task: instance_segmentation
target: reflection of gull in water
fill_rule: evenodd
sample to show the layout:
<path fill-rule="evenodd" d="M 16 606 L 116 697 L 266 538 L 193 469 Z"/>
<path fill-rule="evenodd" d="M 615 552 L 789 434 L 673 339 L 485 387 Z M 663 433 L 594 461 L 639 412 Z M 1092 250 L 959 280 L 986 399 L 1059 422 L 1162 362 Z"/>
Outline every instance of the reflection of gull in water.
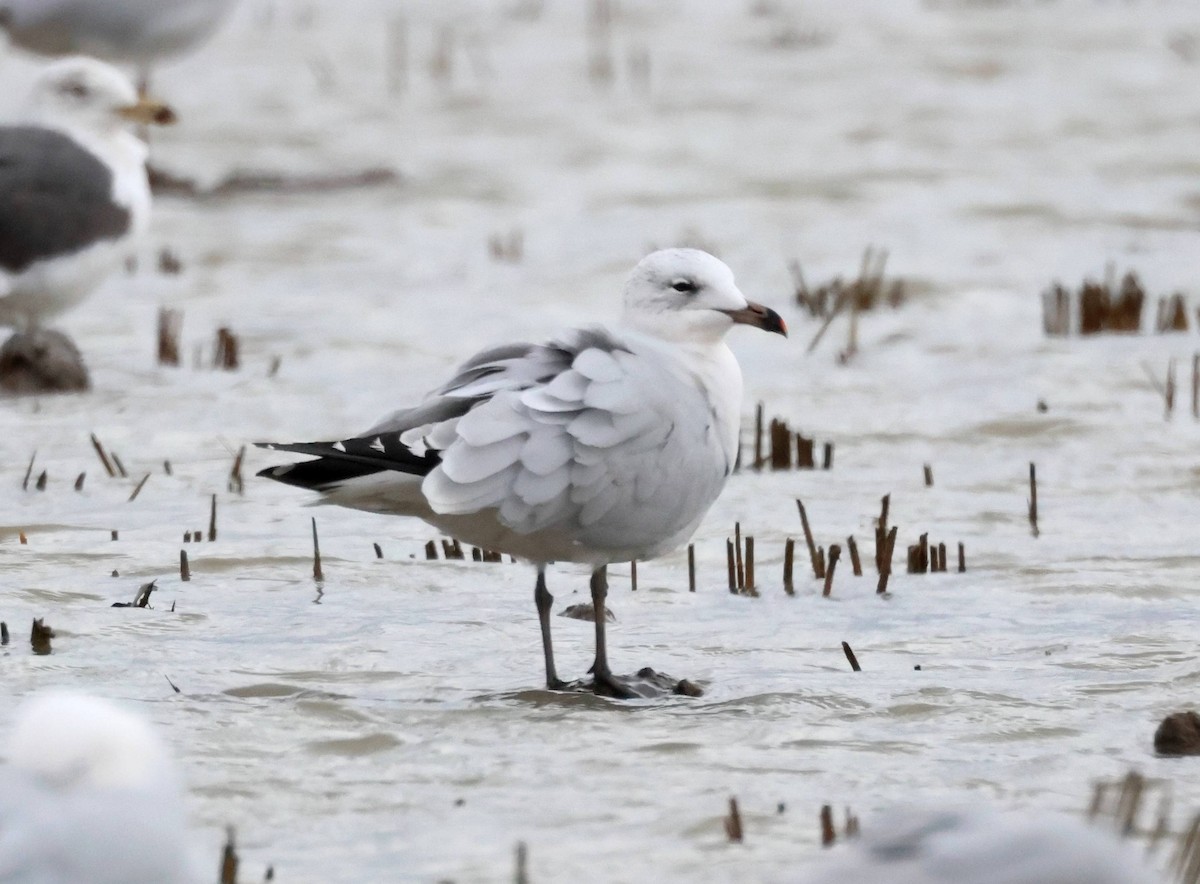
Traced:
<path fill-rule="evenodd" d="M 86 58 L 67 58 L 49 65 L 37 80 L 30 100 L 30 125 L 0 127 L 0 325 L 31 326 L 78 303 L 125 257 L 130 241 L 145 229 L 150 211 L 150 196 L 145 168 L 146 147 L 129 129 L 134 122 L 170 122 L 174 117 L 164 105 L 138 97 L 128 78 L 106 63 Z"/>
<path fill-rule="evenodd" d="M 232 6 L 235 0 L 0 0 L 0 24 L 5 24 L 14 44 L 31 51 L 48 55 L 89 54 L 111 61 L 136 65 L 143 80 L 152 64 L 159 59 L 189 50 L 209 37 Z"/>
<path fill-rule="evenodd" d="M 1101 828 L 1065 816 L 1040 813 L 1003 813 L 990 808 L 971 807 L 932 810 L 928 808 L 897 808 L 864 823 L 861 837 L 833 848 L 827 860 L 798 881 L 802 884 L 1049 884 L 1150 884 L 1158 880 L 1139 860 L 1133 847 Z"/>
<path fill-rule="evenodd" d="M 643 258 L 626 282 L 624 319 L 618 328 L 573 329 L 544 345 L 513 343 L 477 354 L 420 405 L 397 412 L 360 437 L 329 443 L 282 444 L 265 447 L 319 456 L 317 460 L 268 469 L 259 475 L 321 492 L 326 502 L 382 513 L 417 516 L 450 535 L 480 547 L 523 557 L 539 566 L 535 595 L 541 628 L 548 686 L 559 687 L 548 628 L 551 598 L 543 576 L 548 562 L 567 561 L 591 565 L 596 638 L 595 690 L 627 697 L 630 689 L 613 678 L 605 653 L 605 569 L 608 564 L 663 555 L 688 539 L 722 489 L 736 458 L 742 389 L 741 371 L 723 337 L 737 323 L 784 334 L 784 324 L 776 312 L 746 301 L 727 266 L 709 254 L 691 249 L 668 249 Z"/>
<path fill-rule="evenodd" d="M 29 701 L 21 708 L 6 750 L 8 764 L 0 768 L 0 881 L 36 884 L 180 884 L 187 880 L 186 831 L 181 785 L 165 745 L 143 720 L 99 698 L 56 692 Z"/>

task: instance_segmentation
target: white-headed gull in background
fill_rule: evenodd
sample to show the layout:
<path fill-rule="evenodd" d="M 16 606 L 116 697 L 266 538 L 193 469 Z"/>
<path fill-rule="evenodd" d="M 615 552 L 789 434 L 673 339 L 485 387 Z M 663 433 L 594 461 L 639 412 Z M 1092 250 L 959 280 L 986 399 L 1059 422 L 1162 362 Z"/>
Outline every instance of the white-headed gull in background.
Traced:
<path fill-rule="evenodd" d="M 146 145 L 130 130 L 134 124 L 173 122 L 174 116 L 167 106 L 138 96 L 129 78 L 108 64 L 89 58 L 69 58 L 50 64 L 37 79 L 30 97 L 26 124 L 0 127 L 0 325 L 32 327 L 78 303 L 123 262 L 132 242 L 148 224 L 151 200 L 146 171 Z"/>

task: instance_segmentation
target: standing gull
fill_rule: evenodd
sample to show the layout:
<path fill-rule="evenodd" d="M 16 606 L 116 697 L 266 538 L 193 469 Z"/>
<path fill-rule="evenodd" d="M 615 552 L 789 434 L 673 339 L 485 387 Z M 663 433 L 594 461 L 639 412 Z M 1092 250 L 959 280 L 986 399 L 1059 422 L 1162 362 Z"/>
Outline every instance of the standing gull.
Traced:
<path fill-rule="evenodd" d="M 58 692 L 42 695 L 23 704 L 7 747 L 7 765 L 0 766 L 0 881 L 45 884 L 180 884 L 189 881 L 186 820 L 180 780 L 165 745 L 144 721 L 104 700 L 80 694 Z"/>
<path fill-rule="evenodd" d="M 48 66 L 35 83 L 29 103 L 29 124 L 0 127 L 0 325 L 29 328 L 76 305 L 124 259 L 131 241 L 146 228 L 150 210 L 150 195 L 145 168 L 146 146 L 129 130 L 135 123 L 171 123 L 175 116 L 165 105 L 137 95 L 132 84 L 123 74 L 104 62 L 82 57 L 61 60 Z"/>
<path fill-rule="evenodd" d="M 142 85 L 147 81 L 150 65 L 159 59 L 185 52 L 207 39 L 232 7 L 234 0 L 0 0 L 0 27 L 6 28 L 13 43 L 27 50 L 45 55 L 88 54 L 113 62 L 133 64 L 137 67 Z"/>
<path fill-rule="evenodd" d="M 650 254 L 635 267 L 625 287 L 623 316 L 619 327 L 571 329 L 545 345 L 508 344 L 478 353 L 418 406 L 396 412 L 360 436 L 331 443 L 263 444 L 266 448 L 319 456 L 314 460 L 270 468 L 259 475 L 322 493 L 324 502 L 375 512 L 419 517 L 449 535 L 472 544 L 525 559 L 537 565 L 535 600 L 540 622 L 548 688 L 562 688 L 554 664 L 549 618 L 553 598 L 546 588 L 545 569 L 549 562 L 566 561 L 590 565 L 595 628 L 594 691 L 619 697 L 634 695 L 609 669 L 605 638 L 606 566 L 611 563 L 653 558 L 676 548 L 692 535 L 731 473 L 737 451 L 742 391 L 741 369 L 723 337 L 737 323 L 786 335 L 780 315 L 743 297 L 729 268 L 711 255 L 694 249 L 669 249 Z"/>

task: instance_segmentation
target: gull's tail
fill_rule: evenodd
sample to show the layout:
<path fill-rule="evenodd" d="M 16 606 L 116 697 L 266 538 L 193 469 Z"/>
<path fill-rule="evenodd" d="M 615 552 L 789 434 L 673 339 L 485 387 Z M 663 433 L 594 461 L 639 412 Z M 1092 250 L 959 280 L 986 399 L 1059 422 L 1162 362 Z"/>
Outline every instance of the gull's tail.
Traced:
<path fill-rule="evenodd" d="M 256 475 L 302 488 L 323 492 L 332 490 L 351 480 L 386 472 L 395 472 L 421 477 L 433 470 L 440 462 L 440 453 L 432 449 L 419 456 L 399 440 L 399 434 L 389 433 L 329 442 L 295 443 L 255 443 L 259 447 L 272 450 L 314 455 L 317 459 L 271 467 L 261 471 Z"/>

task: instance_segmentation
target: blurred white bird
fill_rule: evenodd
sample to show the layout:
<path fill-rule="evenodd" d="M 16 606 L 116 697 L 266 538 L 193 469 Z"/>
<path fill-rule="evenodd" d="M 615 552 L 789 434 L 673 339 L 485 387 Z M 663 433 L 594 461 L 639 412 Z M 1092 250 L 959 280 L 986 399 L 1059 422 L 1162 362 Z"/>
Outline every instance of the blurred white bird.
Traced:
<path fill-rule="evenodd" d="M 31 699 L 21 706 L 6 751 L 7 764 L 0 767 L 0 881 L 16 884 L 183 884 L 188 881 L 185 815 L 180 781 L 165 745 L 145 721 L 107 701 L 78 693 L 54 692 Z"/>
<path fill-rule="evenodd" d="M 236 0 L 0 0 L 0 27 L 6 28 L 13 43 L 27 50 L 46 55 L 92 55 L 111 62 L 136 65 L 142 86 L 147 83 L 150 67 L 159 60 L 188 51 L 208 39 L 232 7 Z"/>
<path fill-rule="evenodd" d="M 897 807 L 863 823 L 861 836 L 832 847 L 827 858 L 806 875 L 788 880 L 802 884 L 992 884 L 1162 884 L 1140 859 L 1135 848 L 1108 831 L 1067 816 L 1034 812 L 1002 812 L 983 806 L 943 808 Z"/>
<path fill-rule="evenodd" d="M 173 122 L 174 114 L 164 104 L 138 96 L 130 80 L 109 64 L 81 56 L 57 61 L 44 70 L 32 88 L 25 124 L 0 127 L 0 325 L 28 328 L 77 304 L 123 262 L 133 240 L 146 228 L 151 202 L 145 166 L 146 146 L 130 129 L 136 124 Z"/>
<path fill-rule="evenodd" d="M 416 516 L 464 542 L 530 560 L 538 569 L 535 597 L 541 628 L 548 687 L 561 687 L 554 664 L 549 622 L 552 600 L 543 575 L 549 562 L 571 561 L 591 565 L 596 638 L 594 690 L 623 698 L 632 694 L 609 670 L 605 640 L 606 565 L 661 556 L 689 539 L 731 474 L 737 452 L 742 392 L 741 368 L 723 338 L 736 323 L 786 335 L 783 321 L 776 312 L 746 300 L 724 262 L 695 249 L 667 249 L 648 255 L 635 267 L 626 285 L 621 326 L 574 329 L 543 345 L 512 343 L 479 353 L 420 405 L 397 412 L 361 436 L 330 443 L 268 444 L 263 447 L 318 456 L 317 460 L 268 469 L 258 475 L 320 492 L 326 502 L 376 512 Z"/>

